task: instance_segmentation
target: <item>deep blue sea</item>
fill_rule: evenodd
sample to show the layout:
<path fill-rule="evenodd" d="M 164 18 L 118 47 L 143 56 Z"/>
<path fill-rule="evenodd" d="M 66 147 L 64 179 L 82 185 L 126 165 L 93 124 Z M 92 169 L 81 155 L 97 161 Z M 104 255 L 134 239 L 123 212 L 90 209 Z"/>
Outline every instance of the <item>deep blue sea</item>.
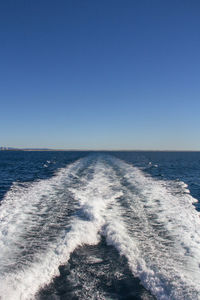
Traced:
<path fill-rule="evenodd" d="M 196 300 L 200 297 L 200 152 L 106 152 L 0 151 L 0 300 L 49 299 L 81 299 L 144 299 Z"/>

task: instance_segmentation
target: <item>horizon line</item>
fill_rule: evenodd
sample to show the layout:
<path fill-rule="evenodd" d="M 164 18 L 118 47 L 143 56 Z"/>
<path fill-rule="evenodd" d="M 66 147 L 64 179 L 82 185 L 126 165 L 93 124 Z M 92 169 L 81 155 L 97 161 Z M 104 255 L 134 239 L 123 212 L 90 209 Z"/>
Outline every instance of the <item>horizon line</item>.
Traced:
<path fill-rule="evenodd" d="M 119 151 L 130 152 L 200 152 L 200 150 L 184 149 L 142 149 L 122 149 L 124 148 L 118 149 L 86 149 L 68 148 L 69 149 L 63 148 L 36 148 L 38 147 L 33 148 L 25 147 L 27 148 L 15 147 L 6 147 L 2 146 L 1 148 L 0 146 L 0 151 L 83 151 L 81 152 L 87 151 L 91 151 L 93 152 L 98 151 L 115 152 Z"/>

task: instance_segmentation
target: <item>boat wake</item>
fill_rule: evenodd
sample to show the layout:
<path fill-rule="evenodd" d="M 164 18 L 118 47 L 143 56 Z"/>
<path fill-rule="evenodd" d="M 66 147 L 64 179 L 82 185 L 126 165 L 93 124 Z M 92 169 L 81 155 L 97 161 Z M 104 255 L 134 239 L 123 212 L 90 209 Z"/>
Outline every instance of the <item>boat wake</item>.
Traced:
<path fill-rule="evenodd" d="M 5 196 L 0 207 L 0 299 L 34 299 L 38 291 L 50 283 L 52 279 L 59 275 L 59 267 L 67 263 L 75 249 L 84 245 L 98 245 L 103 235 L 108 245 L 114 246 L 120 254 L 127 259 L 130 270 L 134 276 L 139 278 L 145 288 L 159 299 L 200 299 L 200 285 L 199 281 L 200 271 L 199 263 L 200 259 L 200 227 L 199 214 L 192 205 L 196 200 L 190 195 L 186 185 L 182 182 L 172 181 L 159 181 L 144 173 L 137 168 L 114 157 L 99 154 L 80 159 L 60 170 L 52 178 L 29 183 L 15 183 Z"/>

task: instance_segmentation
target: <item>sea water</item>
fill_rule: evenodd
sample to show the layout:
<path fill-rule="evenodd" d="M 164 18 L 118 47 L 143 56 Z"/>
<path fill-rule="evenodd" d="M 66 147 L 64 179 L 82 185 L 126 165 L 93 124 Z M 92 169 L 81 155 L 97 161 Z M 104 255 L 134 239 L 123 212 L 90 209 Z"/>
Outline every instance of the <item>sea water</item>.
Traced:
<path fill-rule="evenodd" d="M 0 151 L 0 299 L 160 299 L 200 299 L 200 217 L 199 212 L 200 188 L 200 152 L 106 152 Z"/>

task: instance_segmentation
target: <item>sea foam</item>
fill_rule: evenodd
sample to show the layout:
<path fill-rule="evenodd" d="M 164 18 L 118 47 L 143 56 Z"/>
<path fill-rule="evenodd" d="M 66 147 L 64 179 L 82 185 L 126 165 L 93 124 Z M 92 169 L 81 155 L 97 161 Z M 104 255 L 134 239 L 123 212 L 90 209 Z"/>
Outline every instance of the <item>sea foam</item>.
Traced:
<path fill-rule="evenodd" d="M 192 205 L 196 200 L 190 195 L 185 182 L 157 180 L 146 174 L 139 169 L 116 158 L 109 156 L 99 155 L 81 159 L 61 170 L 51 179 L 38 181 L 33 183 L 15 184 L 6 195 L 0 208 L 1 225 L 0 230 L 0 295 L 2 299 L 31 299 L 35 297 L 39 289 L 50 283 L 53 278 L 59 275 L 59 266 L 67 263 L 71 254 L 76 248 L 85 244 L 96 245 L 104 234 L 108 244 L 114 246 L 120 254 L 126 256 L 130 269 L 134 276 L 138 277 L 146 288 L 159 299 L 200 299 L 199 269 L 200 253 L 200 229 L 199 214 Z"/>

